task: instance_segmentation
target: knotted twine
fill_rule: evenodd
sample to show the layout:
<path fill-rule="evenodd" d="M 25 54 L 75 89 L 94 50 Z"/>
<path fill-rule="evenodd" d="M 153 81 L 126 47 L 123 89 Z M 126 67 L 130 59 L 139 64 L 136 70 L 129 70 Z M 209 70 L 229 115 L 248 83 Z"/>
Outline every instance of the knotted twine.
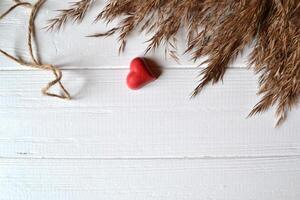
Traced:
<path fill-rule="evenodd" d="M 35 19 L 38 12 L 43 4 L 44 4 L 45 0 L 37 0 L 37 2 L 33 4 L 19 0 L 13 0 L 15 4 L 8 9 L 4 14 L 0 15 L 0 20 L 2 19 L 12 11 L 16 8 L 19 7 L 30 8 L 31 10 L 28 27 L 27 43 L 29 52 L 31 58 L 31 62 L 27 62 L 10 54 L 5 51 L 1 49 L 0 48 L 0 53 L 1 53 L 8 58 L 14 61 L 23 66 L 40 69 L 51 71 L 54 74 L 55 78 L 54 80 L 50 82 L 42 89 L 42 93 L 46 95 L 63 99 L 71 99 L 71 97 L 69 93 L 64 86 L 61 81 L 62 77 L 62 73 L 60 69 L 51 64 L 44 64 L 41 62 L 39 60 L 34 54 L 33 49 L 33 43 L 35 40 Z M 52 93 L 49 91 L 52 86 L 56 85 L 57 83 L 62 90 L 62 94 L 58 94 Z"/>

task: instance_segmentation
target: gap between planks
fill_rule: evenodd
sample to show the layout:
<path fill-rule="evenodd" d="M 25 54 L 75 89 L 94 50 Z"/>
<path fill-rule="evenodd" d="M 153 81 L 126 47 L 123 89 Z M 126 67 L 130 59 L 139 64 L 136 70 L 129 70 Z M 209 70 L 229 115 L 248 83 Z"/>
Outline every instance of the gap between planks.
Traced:
<path fill-rule="evenodd" d="M 114 66 L 110 65 L 104 66 L 63 66 L 61 67 L 58 65 L 59 68 L 64 71 L 75 70 L 124 70 L 129 69 L 129 65 Z M 200 70 L 205 68 L 207 66 L 193 65 L 168 65 L 170 66 L 163 67 L 162 70 Z M 2 72 L 9 71 L 41 71 L 41 69 L 30 68 L 21 66 L 11 66 L 6 68 L 0 67 L 0 71 L 4 71 Z M 233 65 L 228 68 L 229 69 L 244 70 L 248 70 L 252 71 L 253 70 L 248 67 L 246 67 L 246 65 L 241 64 L 239 65 Z"/>
<path fill-rule="evenodd" d="M 83 158 L 77 157 L 9 157 L 1 156 L 0 159 L 15 160 L 68 160 L 83 160 L 90 161 L 97 160 L 102 161 L 100 160 L 107 161 L 118 161 L 116 160 L 125 161 L 143 161 L 168 160 L 172 161 L 172 160 L 176 161 L 177 160 L 209 160 L 247 160 L 268 159 L 300 159 L 300 155 L 273 155 L 269 156 L 212 156 L 186 157 L 90 157 L 92 158 L 86 157 L 81 157 Z"/>

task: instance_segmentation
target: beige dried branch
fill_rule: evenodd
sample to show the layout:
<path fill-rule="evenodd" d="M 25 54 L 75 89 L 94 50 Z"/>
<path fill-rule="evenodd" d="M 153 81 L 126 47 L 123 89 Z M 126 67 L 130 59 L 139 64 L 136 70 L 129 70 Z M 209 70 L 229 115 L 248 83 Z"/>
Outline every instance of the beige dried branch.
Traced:
<path fill-rule="evenodd" d="M 256 105 L 250 115 L 256 114 L 266 110 L 271 106 L 277 104 L 277 111 L 276 113 L 278 117 L 277 125 L 280 125 L 286 118 L 289 110 L 298 103 L 300 92 L 300 26 L 299 22 L 300 16 L 300 2 L 296 1 L 289 0 L 285 1 L 277 1 L 269 5 L 269 13 L 266 17 L 265 23 L 261 27 L 255 49 L 252 53 L 251 60 L 255 67 L 255 71 L 261 74 L 260 79 L 260 87 L 259 94 L 264 95 L 260 102 Z"/>
<path fill-rule="evenodd" d="M 96 18 L 96 22 L 102 20 L 108 23 L 118 19 L 120 24 L 104 33 L 96 33 L 90 36 L 95 37 L 102 37 L 118 34 L 120 42 L 120 51 L 124 51 L 128 36 L 133 32 L 144 32 L 152 35 L 146 52 L 153 50 L 164 44 L 172 48 L 170 52 L 175 59 L 176 41 L 177 34 L 181 28 L 186 31 L 187 43 L 186 53 L 190 53 L 195 61 L 203 56 L 209 58 L 201 64 L 208 64 L 201 72 L 202 79 L 192 95 L 197 95 L 206 85 L 215 83 L 223 79 L 224 74 L 230 65 L 248 44 L 254 42 L 255 46 L 250 59 L 255 71 L 261 75 L 259 94 L 263 95 L 261 100 L 253 109 L 249 116 L 266 110 L 272 106 L 277 106 L 276 114 L 278 118 L 277 125 L 281 124 L 286 118 L 288 110 L 297 104 L 300 94 L 300 1 L 294 0 L 287 0 L 283 1 L 275 0 L 190 0 L 108 0 L 106 5 Z"/>
<path fill-rule="evenodd" d="M 57 30 L 61 29 L 64 24 L 67 23 L 68 20 L 75 22 L 81 22 L 86 14 L 87 11 L 92 4 L 93 2 L 93 0 L 81 0 L 79 1 L 71 4 L 71 5 L 69 9 L 58 10 L 59 14 L 59 15 L 54 18 L 49 20 L 46 29 L 49 30 L 57 29 Z"/>

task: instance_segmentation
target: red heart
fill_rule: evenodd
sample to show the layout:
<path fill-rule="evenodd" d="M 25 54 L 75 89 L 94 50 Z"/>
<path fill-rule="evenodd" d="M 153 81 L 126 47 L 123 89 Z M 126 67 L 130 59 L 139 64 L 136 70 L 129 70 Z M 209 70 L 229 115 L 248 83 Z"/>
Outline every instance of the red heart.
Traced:
<path fill-rule="evenodd" d="M 151 71 L 151 70 L 147 64 L 144 60 L 144 59 L 138 57 L 132 60 L 130 66 L 130 71 L 127 77 L 127 84 L 129 88 L 135 90 L 139 89 L 149 83 L 157 79 L 157 78 Z"/>

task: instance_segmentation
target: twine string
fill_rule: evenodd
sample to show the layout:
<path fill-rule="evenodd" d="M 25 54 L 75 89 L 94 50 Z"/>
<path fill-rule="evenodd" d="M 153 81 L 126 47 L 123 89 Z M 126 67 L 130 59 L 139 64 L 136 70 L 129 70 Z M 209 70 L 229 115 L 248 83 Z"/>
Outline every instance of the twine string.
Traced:
<path fill-rule="evenodd" d="M 53 65 L 49 64 L 45 64 L 41 63 L 35 55 L 34 56 L 33 45 L 35 37 L 35 19 L 38 12 L 43 4 L 44 4 L 45 0 L 39 0 L 34 4 L 28 3 L 30 2 L 25 2 L 18 0 L 13 0 L 15 3 L 15 5 L 11 6 L 8 10 L 1 15 L 0 16 L 0 20 L 2 19 L 12 11 L 16 8 L 21 6 L 31 8 L 30 19 L 29 17 L 28 34 L 27 43 L 29 51 L 29 52 L 32 62 L 28 62 L 24 61 L 23 60 L 12 55 L 1 49 L 0 48 L 0 53 L 2 54 L 9 59 L 14 61 L 19 64 L 23 66 L 39 69 L 47 70 L 52 71 L 55 77 L 55 79 L 47 84 L 42 90 L 42 93 L 48 96 L 55 97 L 63 99 L 71 99 L 71 97 L 69 93 L 62 83 L 61 81 L 62 77 L 62 73 L 61 70 Z M 57 84 L 58 84 L 62 90 L 62 94 L 57 94 L 49 92 L 52 86 L 56 85 Z"/>

